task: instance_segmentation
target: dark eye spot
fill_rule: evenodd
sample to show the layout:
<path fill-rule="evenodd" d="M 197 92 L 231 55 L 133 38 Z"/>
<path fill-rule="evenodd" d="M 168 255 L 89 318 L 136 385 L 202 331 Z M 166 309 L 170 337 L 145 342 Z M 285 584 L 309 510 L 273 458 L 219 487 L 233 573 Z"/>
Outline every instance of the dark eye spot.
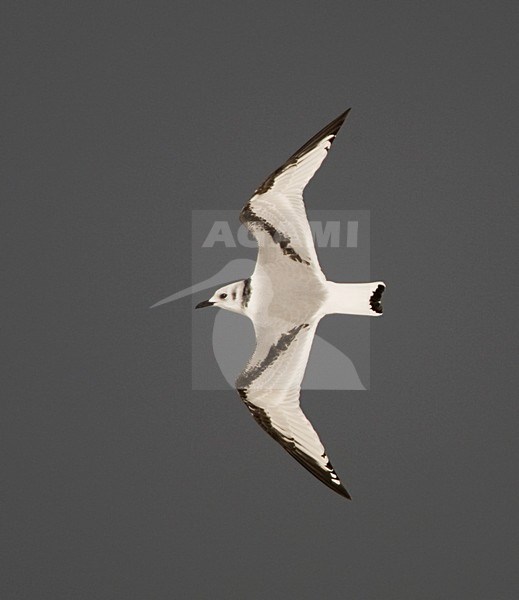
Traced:
<path fill-rule="evenodd" d="M 227 294 L 225 293 L 223 293 L 219 295 L 220 299 L 225 299 L 227 296 Z"/>

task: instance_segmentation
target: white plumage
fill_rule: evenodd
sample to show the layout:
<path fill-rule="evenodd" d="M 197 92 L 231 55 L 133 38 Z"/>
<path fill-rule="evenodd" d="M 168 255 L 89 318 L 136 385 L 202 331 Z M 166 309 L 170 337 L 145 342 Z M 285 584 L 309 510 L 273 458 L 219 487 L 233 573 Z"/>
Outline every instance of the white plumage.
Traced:
<path fill-rule="evenodd" d="M 334 313 L 378 316 L 383 312 L 380 302 L 385 286 L 382 282 L 343 284 L 328 281 L 320 268 L 303 200 L 303 190 L 326 156 L 337 133 L 348 114 L 348 110 L 320 131 L 265 180 L 240 214 L 240 219 L 258 241 L 258 256 L 254 272 L 249 279 L 220 288 L 210 300 L 199 303 L 196 307 L 215 306 L 243 314 L 252 320 L 256 337 L 256 348 L 247 365 L 236 381 L 237 390 L 257 422 L 297 460 L 326 485 L 343 496 L 351 498 L 330 463 L 318 435 L 300 408 L 299 399 L 301 385 L 317 325 L 324 315 Z"/>

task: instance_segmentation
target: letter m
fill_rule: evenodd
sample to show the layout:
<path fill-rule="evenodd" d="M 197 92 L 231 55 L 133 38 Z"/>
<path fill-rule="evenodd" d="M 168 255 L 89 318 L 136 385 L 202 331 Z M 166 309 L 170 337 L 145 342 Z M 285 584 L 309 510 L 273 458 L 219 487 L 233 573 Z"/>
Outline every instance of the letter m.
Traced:
<path fill-rule="evenodd" d="M 323 223 L 320 221 L 311 221 L 310 226 L 314 237 L 315 243 L 317 247 L 331 247 L 335 248 L 340 247 L 340 221 L 326 221 L 323 228 Z"/>

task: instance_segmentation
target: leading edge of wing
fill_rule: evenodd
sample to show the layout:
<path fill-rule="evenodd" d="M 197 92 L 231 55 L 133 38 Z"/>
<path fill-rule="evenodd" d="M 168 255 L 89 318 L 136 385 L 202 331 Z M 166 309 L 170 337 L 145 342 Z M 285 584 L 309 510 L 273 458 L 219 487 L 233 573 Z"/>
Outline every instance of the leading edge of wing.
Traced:
<path fill-rule="evenodd" d="M 323 128 L 302 146 L 279 167 L 273 172 L 266 179 L 255 192 L 255 195 L 260 195 L 271 189 L 278 175 L 285 171 L 289 166 L 295 164 L 297 160 L 306 154 L 319 144 L 320 141 L 329 136 L 333 136 L 329 143 L 331 144 L 352 108 L 349 108 Z"/>

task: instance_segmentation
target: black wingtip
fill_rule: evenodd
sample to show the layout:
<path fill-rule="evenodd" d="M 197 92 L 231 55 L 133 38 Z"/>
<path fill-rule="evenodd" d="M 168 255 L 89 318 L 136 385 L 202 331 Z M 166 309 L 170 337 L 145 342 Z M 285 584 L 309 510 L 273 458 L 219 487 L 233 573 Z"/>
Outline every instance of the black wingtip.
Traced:
<path fill-rule="evenodd" d="M 278 168 L 256 189 L 255 194 L 262 194 L 271 189 L 277 176 L 285 170 L 289 165 L 296 163 L 299 158 L 311 150 L 326 137 L 332 136 L 330 140 L 331 145 L 352 108 L 349 108 L 328 124 L 310 139 L 302 146 L 282 165 Z"/>
<path fill-rule="evenodd" d="M 327 485 L 328 487 L 340 495 L 347 499 L 351 501 L 352 499 L 351 495 L 349 493 L 342 483 L 337 483 L 336 485 L 334 481 L 334 485 L 328 484 Z"/>
<path fill-rule="evenodd" d="M 351 501 L 352 499 L 352 498 L 348 491 L 341 485 L 339 489 L 337 489 L 337 492 L 341 495 L 347 499 Z"/>
<path fill-rule="evenodd" d="M 350 107 L 327 125 L 320 132 L 314 136 L 314 138 L 321 139 L 327 135 L 337 135 L 338 131 L 339 131 L 350 112 L 352 107 Z"/>
<path fill-rule="evenodd" d="M 340 118 L 344 119 L 342 120 L 344 121 L 352 109 L 351 107 L 347 109 L 343 112 L 341 116 L 340 114 Z"/>
<path fill-rule="evenodd" d="M 340 495 L 351 501 L 352 497 L 341 482 L 337 479 L 334 479 L 333 482 L 328 482 L 324 481 L 325 484 L 331 489 Z M 335 476 L 336 477 L 335 471 L 333 471 Z"/>
<path fill-rule="evenodd" d="M 334 120 L 340 123 L 342 125 L 352 109 L 351 107 L 347 109 L 340 115 Z"/>

